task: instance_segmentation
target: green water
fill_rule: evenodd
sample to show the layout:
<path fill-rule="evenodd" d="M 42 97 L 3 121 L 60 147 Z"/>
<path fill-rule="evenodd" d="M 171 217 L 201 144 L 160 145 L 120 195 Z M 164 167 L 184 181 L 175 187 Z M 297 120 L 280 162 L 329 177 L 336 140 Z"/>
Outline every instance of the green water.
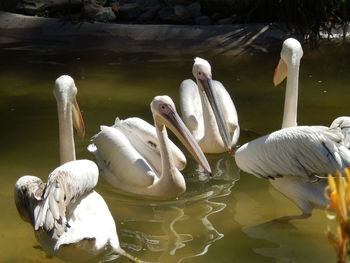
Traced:
<path fill-rule="evenodd" d="M 93 159 L 86 149 L 92 135 L 98 132 L 100 124 L 111 125 L 116 117 L 124 118 L 136 116 L 152 121 L 149 104 L 154 95 L 168 94 L 178 106 L 178 85 L 185 78 L 190 78 L 193 56 L 201 56 L 208 59 L 212 65 L 214 79 L 222 81 L 233 98 L 238 112 L 242 131 L 239 144 L 278 129 L 281 123 L 284 94 L 284 84 L 279 87 L 272 86 L 272 75 L 279 58 L 278 51 L 273 54 L 246 54 L 234 57 L 208 57 L 204 54 L 195 54 L 191 57 L 156 57 L 143 54 L 127 55 L 113 54 L 106 52 L 56 53 L 53 49 L 8 47 L 0 49 L 0 119 L 1 123 L 0 180 L 0 206 L 2 211 L 0 219 L 0 262 L 62 262 L 55 258 L 47 258 L 35 239 L 31 226 L 20 219 L 15 208 L 13 198 L 13 186 L 18 177 L 27 174 L 33 174 L 46 180 L 48 173 L 58 166 L 58 130 L 56 104 L 52 92 L 54 80 L 62 74 L 69 74 L 74 78 L 79 91 L 77 98 L 85 120 L 86 139 L 76 139 L 77 157 Z M 96 189 L 105 199 L 116 221 L 120 240 L 123 248 L 133 255 L 151 262 L 335 262 L 335 256 L 325 234 L 328 225 L 332 225 L 322 210 L 316 210 L 310 219 L 293 221 L 289 224 L 279 224 L 263 227 L 255 225 L 277 217 L 299 213 L 295 205 L 271 187 L 267 181 L 239 171 L 232 157 L 224 154 L 207 156 L 215 175 L 212 179 L 198 176 L 196 163 L 190 157 L 184 173 L 188 186 L 188 191 L 178 198 L 169 200 L 153 200 L 127 195 L 111 189 L 102 177 Z M 336 116 L 349 115 L 350 48 L 346 46 L 326 45 L 317 50 L 304 50 L 300 75 L 299 124 L 329 125 Z M 115 262 L 127 262 L 124 258 Z"/>

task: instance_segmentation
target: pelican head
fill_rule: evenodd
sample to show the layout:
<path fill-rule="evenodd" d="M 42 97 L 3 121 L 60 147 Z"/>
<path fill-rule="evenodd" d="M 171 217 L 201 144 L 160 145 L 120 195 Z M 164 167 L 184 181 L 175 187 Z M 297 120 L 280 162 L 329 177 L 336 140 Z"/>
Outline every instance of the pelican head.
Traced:
<path fill-rule="evenodd" d="M 301 45 L 299 41 L 293 38 L 287 38 L 283 43 L 283 44 L 280 56 L 281 57 L 277 66 L 274 73 L 273 82 L 275 86 L 276 86 L 282 82 L 287 76 L 287 69 L 290 68 L 295 68 L 299 67 L 300 61 L 303 55 L 303 51 Z"/>
<path fill-rule="evenodd" d="M 196 79 L 198 87 L 200 90 L 200 92 L 203 92 L 207 98 L 210 104 L 214 114 L 218 127 L 221 137 L 227 150 L 227 151 L 231 151 L 231 139 L 229 134 L 228 128 L 225 123 L 223 114 L 221 106 L 218 102 L 217 96 L 213 89 L 212 78 L 211 67 L 208 61 L 201 58 L 195 57 L 192 72 Z"/>
<path fill-rule="evenodd" d="M 66 115 L 67 112 L 65 112 L 68 108 L 72 108 L 72 116 L 73 124 L 77 132 L 78 136 L 84 137 L 85 133 L 85 128 L 83 120 L 76 98 L 77 93 L 77 89 L 74 80 L 69 75 L 63 75 L 56 79 L 55 84 L 54 90 L 53 92 L 57 102 L 59 110 L 59 115 L 62 108 L 62 115 Z M 67 105 L 71 105 L 71 107 L 67 107 Z"/>
<path fill-rule="evenodd" d="M 203 80 L 212 79 L 211 65 L 210 65 L 208 61 L 198 57 L 197 56 L 194 60 L 194 64 L 192 70 L 192 72 L 195 78 Z"/>
<path fill-rule="evenodd" d="M 186 148 L 202 167 L 211 175 L 211 169 L 206 158 L 203 153 L 198 144 L 193 137 L 181 119 L 176 110 L 175 105 L 171 98 L 168 96 L 155 96 L 151 103 L 151 109 L 156 127 L 158 129 L 162 130 L 162 127 L 165 126 L 169 128 L 177 137 Z"/>
<path fill-rule="evenodd" d="M 23 176 L 18 179 L 15 185 L 14 192 L 15 205 L 21 217 L 24 221 L 29 222 L 33 224 L 34 221 L 31 215 L 33 215 L 30 210 L 34 208 L 34 203 L 39 201 L 43 192 L 45 185 L 38 177 L 32 176 L 26 175 L 28 176 Z"/>

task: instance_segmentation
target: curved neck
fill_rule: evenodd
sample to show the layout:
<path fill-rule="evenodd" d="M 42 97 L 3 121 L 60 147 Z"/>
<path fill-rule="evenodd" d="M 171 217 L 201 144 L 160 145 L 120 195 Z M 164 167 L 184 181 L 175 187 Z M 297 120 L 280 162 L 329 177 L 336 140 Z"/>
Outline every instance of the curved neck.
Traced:
<path fill-rule="evenodd" d="M 156 125 L 157 138 L 158 137 L 160 148 L 160 153 L 161 157 L 162 167 L 161 177 L 163 177 L 168 174 L 172 169 L 176 169 L 171 151 L 171 149 L 169 143 L 169 139 L 167 133 L 166 127 L 163 125 L 154 124 Z"/>
<path fill-rule="evenodd" d="M 67 162 L 72 161 L 76 159 L 75 152 L 74 138 L 73 134 L 72 111 L 72 107 L 70 103 L 66 102 L 57 102 L 58 111 L 59 131 L 59 139 L 60 163 L 63 164 Z"/>
<path fill-rule="evenodd" d="M 184 179 L 182 175 L 175 166 L 170 146 L 170 142 L 168 137 L 166 127 L 163 125 L 159 125 L 155 120 L 155 126 L 160 147 L 160 151 L 162 166 L 162 171 L 159 180 L 149 187 L 147 189 L 145 192 L 149 195 L 158 196 L 174 196 L 183 193 L 186 189 L 186 184 Z"/>
<path fill-rule="evenodd" d="M 283 117 L 282 128 L 290 127 L 294 127 L 297 126 L 297 114 L 298 94 L 298 90 L 299 68 L 299 62 L 294 65 L 288 65 L 287 81 L 286 88 L 285 97 L 284 112 Z"/>

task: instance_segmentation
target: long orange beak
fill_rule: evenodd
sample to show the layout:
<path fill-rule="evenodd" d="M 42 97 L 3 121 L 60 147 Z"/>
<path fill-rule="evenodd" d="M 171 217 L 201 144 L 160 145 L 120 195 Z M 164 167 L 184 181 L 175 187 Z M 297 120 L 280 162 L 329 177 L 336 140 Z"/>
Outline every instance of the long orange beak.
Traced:
<path fill-rule="evenodd" d="M 72 104 L 72 113 L 73 125 L 77 132 L 77 135 L 82 138 L 85 136 L 85 127 L 82 115 L 77 102 L 75 98 Z"/>
<path fill-rule="evenodd" d="M 280 59 L 278 64 L 275 70 L 273 78 L 273 82 L 275 86 L 279 85 L 287 76 L 287 66 L 285 62 L 281 59 Z"/>

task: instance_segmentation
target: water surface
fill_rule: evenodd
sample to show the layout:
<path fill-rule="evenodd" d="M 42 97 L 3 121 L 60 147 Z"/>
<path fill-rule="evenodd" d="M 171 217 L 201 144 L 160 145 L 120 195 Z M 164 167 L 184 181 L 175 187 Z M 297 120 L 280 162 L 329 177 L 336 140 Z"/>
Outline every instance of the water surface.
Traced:
<path fill-rule="evenodd" d="M 221 80 L 233 98 L 238 112 L 242 131 L 239 144 L 278 129 L 281 123 L 284 94 L 284 83 L 279 87 L 272 87 L 272 75 L 279 58 L 279 50 L 274 54 L 244 54 L 236 57 L 226 56 L 207 57 L 203 54 L 195 54 L 191 57 L 151 56 L 145 54 L 125 55 L 99 51 L 75 53 L 57 53 L 49 48 L 13 47 L 0 49 L 0 114 L 2 142 L 0 156 L 0 206 L 2 210 L 0 221 L 0 262 L 62 262 L 55 258 L 47 258 L 35 239 L 31 226 L 20 219 L 15 208 L 13 198 L 13 186 L 18 177 L 27 174 L 37 175 L 45 181 L 50 171 L 58 166 L 58 130 L 56 104 L 52 92 L 54 80 L 63 73 L 73 76 L 79 91 L 77 98 L 84 116 L 87 131 L 85 140 L 76 139 L 77 157 L 93 159 L 86 149 L 92 135 L 98 132 L 100 124 L 112 125 L 116 116 L 122 119 L 137 115 L 152 123 L 149 105 L 153 96 L 164 94 L 171 96 L 178 106 L 178 86 L 183 79 L 191 77 L 191 69 L 194 56 L 201 56 L 211 61 L 214 79 Z M 150 262 L 326 262 L 335 262 L 334 253 L 326 238 L 325 232 L 329 221 L 322 210 L 316 210 L 310 219 L 293 221 L 289 224 L 279 224 L 261 227 L 257 224 L 285 215 L 294 215 L 300 212 L 295 205 L 271 187 L 267 181 L 239 171 L 232 155 L 217 155 L 207 155 L 215 175 L 211 180 L 200 173 L 192 158 L 188 157 L 188 165 L 183 173 L 188 184 L 188 191 L 180 197 L 167 200 L 147 199 L 112 190 L 102 176 L 96 189 L 105 199 L 116 221 L 122 247 L 135 256 Z M 305 49 L 300 71 L 299 124 L 329 125 L 336 116 L 349 115 L 348 84 L 350 80 L 349 46 L 325 45 L 316 50 Z M 118 259 L 114 262 L 128 262 L 123 259 Z"/>

